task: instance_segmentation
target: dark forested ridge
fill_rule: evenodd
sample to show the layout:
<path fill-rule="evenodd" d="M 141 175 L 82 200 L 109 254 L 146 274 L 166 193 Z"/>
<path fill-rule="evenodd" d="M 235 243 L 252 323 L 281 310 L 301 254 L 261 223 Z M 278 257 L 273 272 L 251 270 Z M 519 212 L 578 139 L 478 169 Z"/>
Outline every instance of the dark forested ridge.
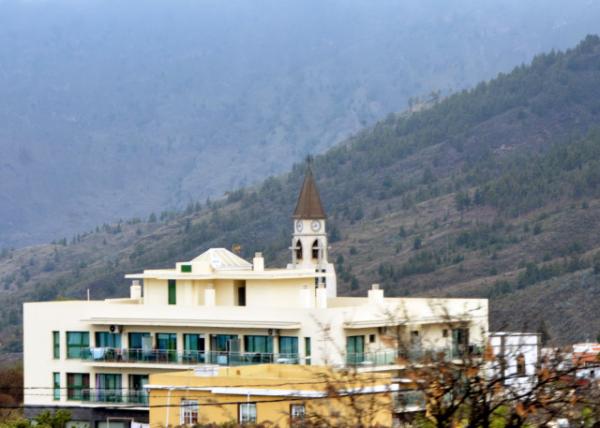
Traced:
<path fill-rule="evenodd" d="M 342 293 L 352 295 L 364 294 L 371 282 L 381 282 L 388 295 L 480 296 L 492 298 L 492 328 L 537 329 L 544 323 L 553 339 L 560 342 L 596 337 L 600 332 L 600 322 L 593 314 L 600 302 L 600 117 L 600 38 L 590 35 L 574 49 L 537 56 L 530 65 L 520 67 L 469 90 L 451 96 L 418 113 L 392 115 L 315 159 L 314 167 L 330 224 L 331 256 L 336 264 Z M 19 350 L 20 302 L 30 300 L 48 300 L 67 297 L 82 298 L 88 288 L 93 298 L 127 294 L 123 273 L 172 265 L 175 261 L 189 259 L 209 247 L 240 245 L 245 258 L 263 250 L 270 266 L 286 263 L 291 229 L 291 214 L 303 174 L 303 165 L 296 165 L 289 174 L 267 179 L 258 186 L 229 192 L 225 199 L 191 204 L 182 212 L 165 212 L 102 227 L 58 242 L 3 253 L 0 259 L 0 293 L 6 309 L 1 312 L 3 350 Z"/>
<path fill-rule="evenodd" d="M 0 249 L 42 243 L 104 223 L 137 216 L 147 217 L 151 211 L 184 208 L 189 202 L 222 195 L 225 190 L 249 185 L 287 170 L 308 153 L 320 153 L 389 113 L 422 104 L 414 97 L 433 98 L 473 85 L 528 60 L 538 52 L 570 47 L 587 34 L 600 31 L 600 3 L 586 0 L 507 0 L 502 2 L 423 0 L 415 2 L 346 0 L 287 2 L 268 0 L 256 4 L 241 0 L 178 1 L 132 0 L 125 2 L 55 0 L 47 1 L 3 0 L 0 7 Z"/>

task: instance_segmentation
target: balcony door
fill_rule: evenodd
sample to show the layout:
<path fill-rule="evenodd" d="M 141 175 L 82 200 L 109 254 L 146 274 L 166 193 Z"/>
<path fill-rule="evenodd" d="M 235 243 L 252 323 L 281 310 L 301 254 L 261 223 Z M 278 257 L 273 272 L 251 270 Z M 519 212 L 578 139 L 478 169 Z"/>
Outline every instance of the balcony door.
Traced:
<path fill-rule="evenodd" d="M 469 328 L 453 328 L 452 331 L 452 357 L 455 358 L 463 357 L 468 349 L 469 339 Z"/>
<path fill-rule="evenodd" d="M 172 362 L 177 362 L 177 333 L 157 333 L 156 337 L 157 339 L 157 343 L 158 357 L 159 361 Z"/>
<path fill-rule="evenodd" d="M 287 363 L 294 364 L 298 363 L 298 338 L 293 336 L 279 336 L 279 353 L 278 357 L 277 362 L 282 363 Z"/>
<path fill-rule="evenodd" d="M 100 402 L 122 402 L 122 397 L 121 374 L 96 374 L 96 399 Z"/>
<path fill-rule="evenodd" d="M 148 405 L 148 393 L 144 386 L 148 383 L 149 375 L 135 375 L 129 375 L 129 385 L 128 398 L 130 403 Z"/>
<path fill-rule="evenodd" d="M 246 335 L 244 338 L 244 348 L 245 352 L 244 357 L 244 362 L 249 363 L 273 363 L 273 336 L 255 335 Z"/>
<path fill-rule="evenodd" d="M 129 348 L 128 352 L 128 356 L 129 360 L 133 361 L 144 360 L 148 360 L 152 359 L 154 355 L 151 335 L 147 332 L 131 332 L 128 336 Z"/>
<path fill-rule="evenodd" d="M 240 341 L 238 335 L 219 334 L 211 335 L 211 362 L 215 364 L 226 365 L 235 364 L 239 362 L 240 354 Z"/>
<path fill-rule="evenodd" d="M 347 362 L 352 365 L 360 363 L 364 360 L 364 335 L 358 335 L 356 336 L 348 336 L 347 339 L 346 346 Z"/>
<path fill-rule="evenodd" d="M 121 348 L 121 334 L 108 332 L 95 332 L 95 341 L 96 347 L 105 348 Z"/>
<path fill-rule="evenodd" d="M 201 363 L 205 362 L 205 340 L 204 335 L 198 334 L 183 334 L 184 346 L 184 353 L 183 357 L 186 363 Z"/>

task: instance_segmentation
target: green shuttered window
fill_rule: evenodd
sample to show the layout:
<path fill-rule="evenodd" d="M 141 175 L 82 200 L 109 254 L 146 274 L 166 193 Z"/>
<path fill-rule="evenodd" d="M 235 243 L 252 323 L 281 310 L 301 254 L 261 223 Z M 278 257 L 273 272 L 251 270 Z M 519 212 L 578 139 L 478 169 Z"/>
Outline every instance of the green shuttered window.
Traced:
<path fill-rule="evenodd" d="M 168 304 L 171 305 L 175 305 L 176 303 L 176 280 L 168 280 Z"/>

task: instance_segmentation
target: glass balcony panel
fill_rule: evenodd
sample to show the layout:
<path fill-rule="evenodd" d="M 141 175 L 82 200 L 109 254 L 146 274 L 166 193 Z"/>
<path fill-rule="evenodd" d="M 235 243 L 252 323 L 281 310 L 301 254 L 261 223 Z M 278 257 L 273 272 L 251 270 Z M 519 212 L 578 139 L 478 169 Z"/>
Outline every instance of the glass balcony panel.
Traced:
<path fill-rule="evenodd" d="M 82 352 L 82 359 L 87 361 L 96 362 L 165 364 L 195 365 L 200 364 L 214 364 L 224 366 L 231 366 L 261 364 L 300 364 L 300 355 L 296 353 L 249 352 L 207 351 L 193 351 L 189 350 L 180 352 L 168 350 L 152 350 L 116 348 L 90 348 Z"/>

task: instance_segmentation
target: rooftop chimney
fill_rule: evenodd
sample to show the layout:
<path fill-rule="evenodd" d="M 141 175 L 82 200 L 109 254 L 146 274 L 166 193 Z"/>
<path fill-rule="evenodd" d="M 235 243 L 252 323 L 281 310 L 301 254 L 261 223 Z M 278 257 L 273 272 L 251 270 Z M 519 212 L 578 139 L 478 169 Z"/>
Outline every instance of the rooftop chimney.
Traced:
<path fill-rule="evenodd" d="M 264 271 L 264 260 L 263 256 L 261 252 L 256 252 L 254 257 L 253 260 L 253 270 L 257 272 L 261 272 Z"/>
<path fill-rule="evenodd" d="M 371 288 L 368 292 L 368 299 L 369 303 L 374 304 L 380 304 L 384 302 L 384 291 L 381 289 L 379 284 L 375 283 L 374 285 L 373 283 Z"/>
<path fill-rule="evenodd" d="M 130 298 L 133 299 L 137 299 L 135 300 L 141 299 L 142 295 L 142 288 L 139 282 L 139 280 L 133 280 L 131 285 L 130 288 Z"/>

